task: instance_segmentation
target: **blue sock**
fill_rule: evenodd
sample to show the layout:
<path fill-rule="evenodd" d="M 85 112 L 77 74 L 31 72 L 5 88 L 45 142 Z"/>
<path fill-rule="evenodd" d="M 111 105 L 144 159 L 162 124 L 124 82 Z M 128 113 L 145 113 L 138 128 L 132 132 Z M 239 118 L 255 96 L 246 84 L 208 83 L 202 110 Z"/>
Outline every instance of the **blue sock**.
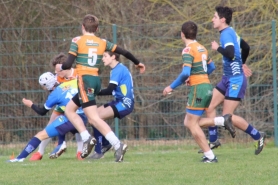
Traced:
<path fill-rule="evenodd" d="M 101 154 L 102 143 L 102 139 L 104 138 L 102 134 L 95 128 L 93 126 L 94 136 L 95 137 L 97 141 L 97 145 L 95 145 L 95 147 L 94 151 L 99 154 Z"/>
<path fill-rule="evenodd" d="M 22 149 L 22 151 L 17 158 L 18 159 L 20 159 L 25 158 L 37 148 L 41 142 L 41 140 L 37 139 L 39 138 L 33 137 L 28 143 L 24 149 L 23 151 Z"/>
<path fill-rule="evenodd" d="M 110 144 L 108 140 L 104 137 L 102 139 L 102 146 L 106 146 Z"/>
<path fill-rule="evenodd" d="M 65 135 L 60 135 L 59 133 L 58 138 L 58 145 L 62 144 L 65 140 Z"/>
<path fill-rule="evenodd" d="M 252 126 L 249 124 L 247 130 L 246 128 L 245 133 L 249 134 L 254 140 L 259 140 L 261 136 L 259 132 L 257 131 L 259 130 L 257 130 Z"/>
<path fill-rule="evenodd" d="M 213 126 L 215 127 L 209 127 L 209 142 L 215 142 L 218 138 L 217 126 Z"/>

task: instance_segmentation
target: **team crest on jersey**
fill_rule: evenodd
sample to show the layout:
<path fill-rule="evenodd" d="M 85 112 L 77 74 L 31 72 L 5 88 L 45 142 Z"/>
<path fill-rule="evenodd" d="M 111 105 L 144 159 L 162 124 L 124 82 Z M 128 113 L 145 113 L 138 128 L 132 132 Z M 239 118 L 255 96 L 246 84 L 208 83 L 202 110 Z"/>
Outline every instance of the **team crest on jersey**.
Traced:
<path fill-rule="evenodd" d="M 182 54 L 189 54 L 191 48 L 189 47 L 187 47 L 183 49 Z"/>
<path fill-rule="evenodd" d="M 80 36 L 74 38 L 73 37 L 72 42 L 74 42 L 76 43 L 80 38 Z"/>
<path fill-rule="evenodd" d="M 94 88 L 88 88 L 87 90 L 87 94 L 88 96 L 92 96 L 94 93 Z"/>
<path fill-rule="evenodd" d="M 62 90 L 62 91 L 66 91 L 70 89 L 71 87 L 71 85 L 67 85 L 63 87 Z"/>

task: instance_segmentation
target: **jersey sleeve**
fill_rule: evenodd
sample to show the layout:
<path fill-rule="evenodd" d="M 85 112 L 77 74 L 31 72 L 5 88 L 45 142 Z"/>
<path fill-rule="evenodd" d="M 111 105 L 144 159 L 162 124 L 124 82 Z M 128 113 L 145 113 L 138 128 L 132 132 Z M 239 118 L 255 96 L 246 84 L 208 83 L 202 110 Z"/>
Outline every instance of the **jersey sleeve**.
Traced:
<path fill-rule="evenodd" d="M 194 58 L 192 54 L 191 48 L 189 47 L 187 47 L 183 49 L 182 53 L 183 67 L 185 66 L 192 67 L 192 65 Z"/>
<path fill-rule="evenodd" d="M 55 90 L 51 92 L 52 93 L 48 96 L 47 100 L 44 105 L 45 109 L 49 110 L 53 107 L 58 104 L 59 100 L 59 95 L 58 88 L 55 89 Z"/>
<path fill-rule="evenodd" d="M 120 68 L 115 68 L 117 69 L 112 70 L 110 75 L 110 79 L 109 83 L 110 83 L 114 84 L 118 86 L 119 82 L 120 82 L 121 74 L 122 74 L 121 70 L 118 69 Z M 120 65 L 119 63 L 118 65 Z"/>
<path fill-rule="evenodd" d="M 225 31 L 227 32 L 223 32 L 221 35 L 220 40 L 222 48 L 225 48 L 230 45 L 234 46 L 233 36 L 232 35 L 230 31 Z"/>
<path fill-rule="evenodd" d="M 110 51 L 114 52 L 117 46 L 117 45 L 104 39 L 102 39 L 106 42 L 106 46 L 105 51 Z"/>
<path fill-rule="evenodd" d="M 71 42 L 69 53 L 75 56 L 77 56 L 78 48 L 78 43 L 77 45 L 78 40 L 82 37 L 79 36 L 74 38 L 73 38 Z"/>

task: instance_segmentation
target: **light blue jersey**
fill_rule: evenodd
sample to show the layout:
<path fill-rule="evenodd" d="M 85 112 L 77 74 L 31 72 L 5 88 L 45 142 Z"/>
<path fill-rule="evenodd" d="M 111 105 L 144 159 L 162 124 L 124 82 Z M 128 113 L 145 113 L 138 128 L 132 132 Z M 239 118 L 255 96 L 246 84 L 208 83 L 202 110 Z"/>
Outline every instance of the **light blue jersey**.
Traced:
<path fill-rule="evenodd" d="M 220 43 L 221 47 L 225 49 L 226 47 L 230 45 L 234 46 L 235 51 L 234 56 L 234 57 L 232 60 L 224 56 L 223 57 L 223 72 L 225 76 L 233 76 L 243 74 L 242 65 L 241 53 L 240 46 L 240 37 L 236 34 L 235 30 L 231 27 L 228 27 L 221 31 L 220 38 Z"/>
<path fill-rule="evenodd" d="M 112 95 L 115 97 L 116 101 L 120 101 L 124 104 L 130 108 L 132 104 L 133 107 L 134 102 L 133 83 L 132 77 L 127 67 L 120 63 L 119 63 L 111 70 L 110 75 L 110 83 L 117 85 L 116 89 L 112 92 Z"/>
<path fill-rule="evenodd" d="M 72 97 L 78 93 L 77 81 L 76 79 L 74 80 L 68 81 L 61 84 L 54 89 L 50 94 L 47 99 L 47 100 L 44 105 L 45 109 L 49 110 L 56 105 L 55 110 L 56 111 L 60 113 L 64 113 L 67 103 L 72 99 Z M 80 108 L 75 112 L 78 113 L 78 114 L 83 112 L 82 108 Z"/>

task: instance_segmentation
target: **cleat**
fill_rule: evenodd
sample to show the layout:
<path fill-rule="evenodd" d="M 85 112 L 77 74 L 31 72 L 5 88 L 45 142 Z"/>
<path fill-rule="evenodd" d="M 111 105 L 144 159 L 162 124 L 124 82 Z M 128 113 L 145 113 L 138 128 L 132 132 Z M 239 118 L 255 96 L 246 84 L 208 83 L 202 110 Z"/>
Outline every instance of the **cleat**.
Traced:
<path fill-rule="evenodd" d="M 114 155 L 115 159 L 115 162 L 122 162 L 124 158 L 124 156 L 127 150 L 128 146 L 126 144 L 120 143 L 120 145 L 119 149 L 115 151 Z"/>
<path fill-rule="evenodd" d="M 90 156 L 89 155 L 88 159 L 99 159 L 104 158 L 104 154 L 102 153 L 100 154 L 96 152 L 95 152 Z"/>
<path fill-rule="evenodd" d="M 206 157 L 202 157 L 204 158 L 201 160 L 201 162 L 206 163 L 217 163 L 218 161 L 217 157 L 215 155 L 214 159 L 210 159 Z"/>
<path fill-rule="evenodd" d="M 79 151 L 78 151 L 76 155 L 77 160 L 83 160 L 83 158 L 81 158 L 81 153 L 83 152 Z"/>
<path fill-rule="evenodd" d="M 101 152 L 103 153 L 101 154 L 104 154 L 112 148 L 112 146 L 113 145 L 109 144 L 105 146 L 102 146 Z"/>
<path fill-rule="evenodd" d="M 32 161 L 36 161 L 41 160 L 43 156 L 38 152 L 35 152 L 31 157 L 29 160 Z"/>
<path fill-rule="evenodd" d="M 5 161 L 9 163 L 20 162 L 22 162 L 26 159 L 24 158 L 19 159 L 15 158 L 16 159 L 12 159 Z"/>
<path fill-rule="evenodd" d="M 86 140 L 83 144 L 82 154 L 81 152 L 81 158 L 83 158 L 83 159 L 87 157 L 89 155 L 96 144 L 97 142 L 95 138 L 90 136 L 87 141 Z"/>
<path fill-rule="evenodd" d="M 223 116 L 224 118 L 224 125 L 225 129 L 229 131 L 232 137 L 235 138 L 236 134 L 236 131 L 232 123 L 232 116 L 231 114 L 227 114 Z"/>
<path fill-rule="evenodd" d="M 211 150 L 215 149 L 221 146 L 221 144 L 218 139 L 214 142 L 209 142 L 209 146 Z M 199 150 L 198 153 L 203 153 L 203 150 Z"/>
<path fill-rule="evenodd" d="M 256 142 L 255 147 L 255 155 L 256 155 L 260 154 L 263 149 L 265 140 L 265 136 L 266 137 L 264 132 L 260 132 L 261 136 L 261 138 Z"/>
<path fill-rule="evenodd" d="M 63 143 L 55 147 L 54 149 L 49 156 L 50 159 L 55 159 L 57 158 L 65 152 L 66 152 L 67 147 L 66 146 L 66 142 L 64 141 Z"/>

